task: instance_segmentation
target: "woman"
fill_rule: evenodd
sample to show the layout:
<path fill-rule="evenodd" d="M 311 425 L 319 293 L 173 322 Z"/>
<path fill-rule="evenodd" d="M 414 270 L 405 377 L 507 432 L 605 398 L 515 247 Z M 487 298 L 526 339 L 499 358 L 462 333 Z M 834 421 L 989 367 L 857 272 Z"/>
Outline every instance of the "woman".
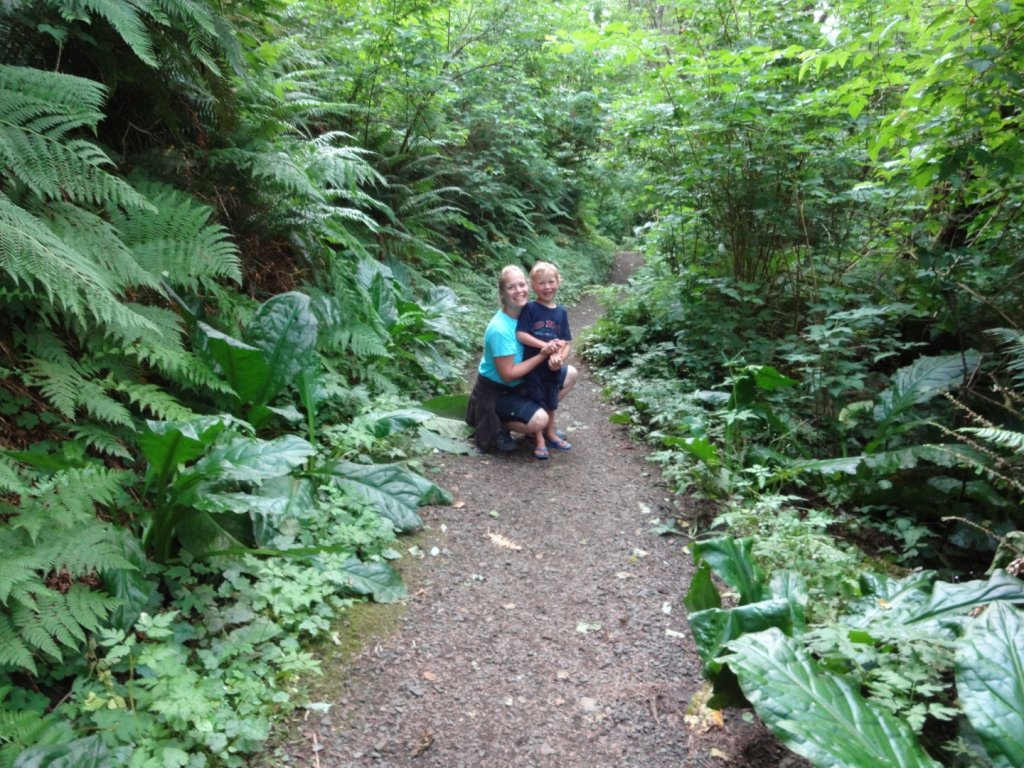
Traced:
<path fill-rule="evenodd" d="M 516 339 L 516 322 L 521 311 L 529 300 L 529 288 L 524 272 L 517 266 L 505 266 L 499 275 L 498 291 L 501 307 L 492 318 L 485 330 L 483 356 L 478 367 L 478 375 L 469 400 L 466 421 L 475 430 L 474 439 L 478 448 L 484 452 L 496 447 L 500 450 L 515 450 L 519 445 L 509 434 L 510 429 L 530 436 L 547 428 L 548 416 L 542 407 L 522 394 L 520 388 L 524 376 L 540 364 L 548 364 L 549 358 L 560 364 L 560 342 L 550 342 L 533 358 L 523 361 L 523 345 Z M 575 383 L 578 371 L 571 366 L 562 366 L 564 377 L 559 396 L 560 401 Z"/>

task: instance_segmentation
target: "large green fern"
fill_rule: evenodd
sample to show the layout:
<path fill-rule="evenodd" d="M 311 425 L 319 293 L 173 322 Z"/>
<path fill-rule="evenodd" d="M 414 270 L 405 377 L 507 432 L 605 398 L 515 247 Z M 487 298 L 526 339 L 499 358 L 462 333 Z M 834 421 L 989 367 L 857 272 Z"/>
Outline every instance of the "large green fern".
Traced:
<path fill-rule="evenodd" d="M 119 601 L 93 587 L 101 574 L 116 570 L 134 570 L 134 566 L 125 559 L 116 528 L 96 517 L 96 507 L 125 503 L 123 487 L 128 475 L 97 468 L 67 470 L 33 482 L 27 477 L 19 490 L 20 504 L 0 503 L 0 515 L 7 520 L 0 530 L 0 551 L 5 552 L 0 564 L 0 667 L 16 667 L 35 673 L 39 656 L 60 660 L 66 651 L 80 652 L 89 633 L 100 627 Z"/>

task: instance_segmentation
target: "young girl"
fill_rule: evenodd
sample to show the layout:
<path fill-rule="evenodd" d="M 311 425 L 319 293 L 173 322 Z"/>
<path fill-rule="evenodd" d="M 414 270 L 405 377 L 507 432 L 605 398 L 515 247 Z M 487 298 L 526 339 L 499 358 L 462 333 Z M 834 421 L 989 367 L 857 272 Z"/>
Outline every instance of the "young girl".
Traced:
<path fill-rule="evenodd" d="M 536 444 L 534 455 L 536 459 L 548 459 L 548 447 L 567 452 L 572 447 L 556 429 L 555 414 L 568 367 L 565 364 L 571 350 L 571 333 L 566 309 L 556 303 L 555 298 L 561 283 L 561 275 L 556 265 L 540 260 L 530 270 L 530 280 L 536 299 L 525 306 L 519 314 L 515 336 L 524 347 L 524 361 L 528 360 L 554 345 L 555 352 L 548 357 L 547 365 L 539 364 L 527 374 L 525 384 L 527 396 L 542 406 L 548 415 L 547 426 L 535 434 Z"/>

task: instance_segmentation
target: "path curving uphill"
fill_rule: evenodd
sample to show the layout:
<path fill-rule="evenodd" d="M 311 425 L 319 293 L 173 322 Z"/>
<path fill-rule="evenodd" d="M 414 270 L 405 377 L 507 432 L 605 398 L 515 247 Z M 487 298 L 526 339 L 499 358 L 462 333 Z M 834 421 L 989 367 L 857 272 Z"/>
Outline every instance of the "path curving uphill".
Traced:
<path fill-rule="evenodd" d="M 526 445 L 510 455 L 439 457 L 430 478 L 454 494 L 453 506 L 423 508 L 425 528 L 417 541 L 424 558 L 404 571 L 410 595 L 391 631 L 349 657 L 323 659 L 331 709 L 298 720 L 271 760 L 272 764 L 330 768 L 685 768 L 701 766 L 757 768 L 804 765 L 776 743 L 759 723 L 739 712 L 726 713 L 723 725 L 687 710 L 703 686 L 699 660 L 688 632 L 683 604 L 692 569 L 684 538 L 651 533 L 657 520 L 687 515 L 645 458 L 646 452 L 608 419 L 613 409 L 601 399 L 599 389 L 582 363 L 580 382 L 559 410 L 559 424 L 567 430 L 574 449 L 539 463 Z M 588 298 L 569 312 L 574 333 L 594 322 L 602 309 Z M 621 283 L 638 262 L 638 254 L 619 254 L 614 275 Z"/>

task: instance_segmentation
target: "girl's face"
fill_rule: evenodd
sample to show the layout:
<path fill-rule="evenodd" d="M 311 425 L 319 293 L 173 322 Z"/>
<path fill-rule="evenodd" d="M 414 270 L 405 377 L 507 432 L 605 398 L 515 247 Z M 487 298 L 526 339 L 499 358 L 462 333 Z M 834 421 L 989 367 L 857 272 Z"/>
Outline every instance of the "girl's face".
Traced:
<path fill-rule="evenodd" d="M 504 307 L 509 308 L 516 308 L 520 309 L 528 303 L 529 299 L 529 288 L 525 276 L 522 271 L 516 270 L 512 270 L 506 274 L 501 293 L 501 302 Z"/>

